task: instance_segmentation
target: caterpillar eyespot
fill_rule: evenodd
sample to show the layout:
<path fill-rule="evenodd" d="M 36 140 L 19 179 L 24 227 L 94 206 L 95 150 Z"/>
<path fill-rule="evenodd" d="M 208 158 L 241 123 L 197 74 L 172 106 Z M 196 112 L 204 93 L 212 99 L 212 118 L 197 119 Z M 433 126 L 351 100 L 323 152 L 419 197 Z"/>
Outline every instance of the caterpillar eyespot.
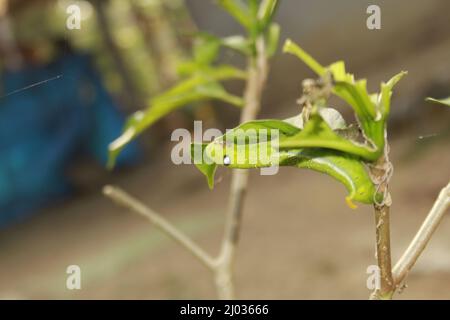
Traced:
<path fill-rule="evenodd" d="M 223 164 L 226 166 L 229 166 L 231 163 L 231 161 L 230 157 L 225 155 L 223 160 Z"/>

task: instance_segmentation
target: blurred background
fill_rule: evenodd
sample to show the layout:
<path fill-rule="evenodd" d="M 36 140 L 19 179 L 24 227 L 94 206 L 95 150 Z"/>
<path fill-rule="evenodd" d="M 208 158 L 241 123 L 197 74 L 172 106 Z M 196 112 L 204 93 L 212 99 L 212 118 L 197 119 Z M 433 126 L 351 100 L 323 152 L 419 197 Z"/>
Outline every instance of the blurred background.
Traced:
<path fill-rule="evenodd" d="M 148 299 L 215 298 L 210 276 L 198 262 L 140 217 L 118 207 L 101 195 L 104 184 L 118 184 L 172 221 L 212 253 L 218 252 L 228 197 L 230 171 L 219 171 L 217 188 L 210 192 L 203 177 L 194 166 L 174 165 L 170 159 L 170 134 L 176 127 L 192 129 L 194 120 L 204 120 L 203 126 L 224 129 L 237 125 L 239 111 L 214 101 L 184 107 L 160 121 L 123 152 L 114 171 L 105 170 L 108 144 L 120 134 L 127 115 L 145 107 L 151 98 L 178 81 L 177 65 L 189 57 L 193 34 L 200 29 L 219 36 L 239 34 L 242 29 L 211 0 L 100 0 L 80 1 L 58 0 L 0 0 L 0 298 L 127 299 Z M 344 58 L 348 69 L 359 78 L 368 78 L 370 91 L 377 91 L 380 83 L 403 69 L 410 72 L 395 90 L 390 127 L 391 156 L 395 169 L 392 185 L 392 240 L 394 260 L 403 252 L 450 175 L 450 110 L 424 102 L 425 97 L 443 98 L 450 95 L 450 21 L 446 15 L 450 10 L 448 0 L 411 1 L 319 0 L 282 0 L 275 20 L 282 26 L 282 43 L 289 36 L 325 65 Z M 371 207 L 362 205 L 355 211 L 345 206 L 345 188 L 327 177 L 311 172 L 286 168 L 273 177 L 252 172 L 236 269 L 237 296 L 248 299 L 366 299 L 370 293 L 366 286 L 366 267 L 376 263 L 374 255 L 374 224 Z M 408 288 L 396 298 L 450 299 L 450 220 L 446 218 L 408 279 Z M 297 113 L 302 79 L 314 75 L 295 57 L 278 53 L 273 60 L 260 118 L 285 118 Z M 66 267 L 75 264 L 82 269 L 82 290 L 66 290 Z M 368 30 L 366 9 L 372 3 L 381 7 L 381 30 Z M 81 30 L 66 29 L 67 9 L 73 3 L 81 8 Z M 220 59 L 243 67 L 245 61 L 235 53 L 224 51 Z M 242 93 L 242 83 L 228 83 L 228 89 L 237 94 Z M 326 200 L 317 196 L 326 193 Z"/>

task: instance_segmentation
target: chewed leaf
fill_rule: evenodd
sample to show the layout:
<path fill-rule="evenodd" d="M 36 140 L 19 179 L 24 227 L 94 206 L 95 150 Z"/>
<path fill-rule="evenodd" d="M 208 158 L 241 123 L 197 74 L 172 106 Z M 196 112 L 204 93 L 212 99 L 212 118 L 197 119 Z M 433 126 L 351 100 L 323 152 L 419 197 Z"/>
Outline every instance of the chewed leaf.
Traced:
<path fill-rule="evenodd" d="M 441 99 L 427 98 L 426 101 L 427 101 L 436 103 L 448 106 L 450 106 L 450 97 L 449 97 L 445 99 Z"/>
<path fill-rule="evenodd" d="M 336 109 L 332 108 L 320 108 L 318 112 L 323 119 L 329 126 L 332 130 L 345 129 L 347 126 L 345 121 L 342 115 Z"/>
<path fill-rule="evenodd" d="M 370 204 L 377 198 L 375 188 L 360 158 L 338 151 L 322 148 L 294 148 L 278 150 L 278 138 L 282 140 L 299 134 L 300 129 L 286 122 L 278 120 L 260 120 L 246 123 L 232 130 L 228 131 L 226 135 L 219 137 L 207 145 L 202 145 L 203 158 L 214 163 L 196 164 L 199 169 L 208 179 L 208 184 L 212 187 L 215 170 L 217 166 L 223 166 L 234 169 L 243 169 L 262 168 L 274 166 L 287 166 L 310 169 L 329 175 L 343 184 L 349 193 L 346 201 L 350 204 L 354 201 Z M 278 129 L 277 135 L 268 135 L 268 130 Z"/>
<path fill-rule="evenodd" d="M 344 62 L 340 61 L 334 63 L 325 68 L 301 48 L 288 39 L 285 44 L 284 51 L 294 54 L 298 57 L 315 72 L 321 77 L 324 77 L 330 73 L 333 84 L 333 93 L 349 104 L 353 109 L 358 119 L 358 122 L 365 137 L 379 155 L 384 148 L 385 142 L 385 132 L 387 116 L 389 115 L 390 105 L 390 101 L 393 87 L 407 72 L 402 72 L 398 74 L 385 84 L 382 84 L 381 94 L 369 94 L 367 90 L 367 84 L 365 79 L 359 80 L 355 80 L 354 76 L 346 71 Z M 371 157 L 371 161 L 376 160 Z"/>
<path fill-rule="evenodd" d="M 292 125 L 300 129 L 303 129 L 304 125 L 303 117 L 302 114 L 301 114 L 294 116 L 283 120 L 283 121 Z"/>
<path fill-rule="evenodd" d="M 333 130 L 337 130 L 341 131 L 343 130 L 347 130 L 348 128 L 344 119 L 340 112 L 333 108 L 323 107 L 318 110 L 320 115 L 323 119 L 329 126 Z M 300 129 L 304 129 L 304 122 L 303 115 L 299 113 L 299 115 L 285 119 L 284 121 Z"/>
<path fill-rule="evenodd" d="M 308 122 L 304 125 L 304 129 L 295 135 L 288 137 L 284 137 L 280 138 L 279 149 L 312 148 L 325 148 L 343 152 L 356 156 L 369 161 L 376 160 L 379 156 L 379 150 L 358 143 L 341 136 L 330 128 L 330 127 L 319 114 L 312 114 Z"/>

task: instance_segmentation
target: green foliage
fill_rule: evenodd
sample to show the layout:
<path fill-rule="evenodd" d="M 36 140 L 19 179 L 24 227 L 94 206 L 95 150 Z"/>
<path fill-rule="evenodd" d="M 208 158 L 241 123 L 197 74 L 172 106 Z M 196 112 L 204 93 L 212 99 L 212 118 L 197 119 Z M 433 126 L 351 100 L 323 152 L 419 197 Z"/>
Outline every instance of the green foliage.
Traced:
<path fill-rule="evenodd" d="M 440 99 L 428 98 L 426 100 L 430 102 L 438 103 L 439 104 L 443 105 L 450 106 L 450 97 L 444 99 Z"/>
<path fill-rule="evenodd" d="M 126 145 L 154 123 L 174 110 L 190 103 L 210 98 L 218 99 L 242 108 L 242 98 L 229 94 L 222 86 L 219 82 L 220 80 L 235 79 L 244 79 L 246 75 L 245 72 L 230 66 L 220 66 L 215 68 L 211 68 L 201 69 L 195 72 L 188 78 L 164 93 L 152 99 L 150 103 L 150 107 L 143 111 L 139 111 L 130 116 L 126 124 L 122 135 L 110 144 L 109 151 L 108 168 L 113 168 L 117 157 Z"/>
<path fill-rule="evenodd" d="M 178 84 L 151 100 L 148 107 L 145 111 L 139 111 L 129 117 L 121 135 L 109 145 L 109 151 L 108 168 L 113 168 L 118 156 L 125 146 L 157 121 L 171 112 L 186 105 L 207 99 L 216 99 L 238 107 L 243 107 L 243 99 L 227 92 L 220 82 L 232 79 L 246 79 L 246 72 L 227 65 L 215 65 L 221 47 L 228 47 L 250 57 L 255 53 L 256 38 L 261 35 L 268 40 L 268 57 L 275 53 L 280 32 L 279 26 L 271 22 L 278 0 L 249 0 L 247 4 L 239 0 L 219 0 L 218 3 L 233 17 L 246 28 L 249 36 L 245 37 L 240 35 L 227 37 L 222 39 L 202 32 L 198 34 L 192 51 L 192 59 L 181 63 L 178 69 L 179 73 L 182 78 Z"/>
<path fill-rule="evenodd" d="M 220 39 L 205 33 L 201 33 L 197 36 L 193 50 L 193 59 L 199 69 L 208 68 L 216 59 L 220 49 L 221 43 Z"/>
<path fill-rule="evenodd" d="M 263 1 L 260 8 L 261 12 L 260 27 L 263 30 L 269 26 L 271 25 L 271 20 L 274 15 L 279 4 L 279 1 L 275 0 L 263 0 Z"/>
<path fill-rule="evenodd" d="M 281 145 L 287 140 L 300 134 L 303 130 L 284 121 L 278 120 L 260 120 L 245 123 L 230 131 L 208 144 L 192 144 L 192 151 L 197 147 L 197 157 L 193 151 L 192 156 L 197 167 L 206 177 L 211 189 L 214 184 L 214 177 L 217 166 L 226 166 L 233 169 L 243 169 L 262 168 L 274 166 L 286 166 L 309 169 L 329 175 L 344 184 L 349 193 L 347 201 L 350 206 L 354 207 L 353 201 L 369 204 L 380 197 L 376 193 L 375 188 L 366 171 L 364 165 L 357 157 L 338 151 L 320 148 L 300 148 L 278 149 L 276 145 L 273 145 L 273 141 L 277 141 Z M 270 130 L 278 129 L 278 137 L 270 136 Z M 267 136 L 267 139 L 259 139 L 263 136 Z M 225 165 L 223 159 L 228 159 Z M 262 153 L 266 155 L 261 157 Z"/>
<path fill-rule="evenodd" d="M 199 161 L 194 161 L 195 165 L 199 170 L 201 172 L 206 176 L 208 185 L 210 189 L 213 189 L 215 173 L 218 165 L 211 161 L 206 161 L 206 158 L 202 157 L 204 156 L 207 144 L 194 143 L 191 146 L 191 158 L 197 160 L 195 159 L 199 159 Z"/>
<path fill-rule="evenodd" d="M 324 76 L 326 72 L 326 69 L 321 65 L 312 57 L 306 52 L 304 50 L 294 43 L 289 39 L 285 42 L 283 49 L 283 52 L 291 53 L 291 54 L 295 55 L 305 63 L 312 70 L 317 74 L 320 76 Z"/>
<path fill-rule="evenodd" d="M 230 36 L 222 39 L 222 45 L 226 47 L 230 48 L 243 54 L 247 56 L 251 54 L 251 45 L 249 40 L 243 36 L 237 35 L 233 36 Z"/>
<path fill-rule="evenodd" d="M 326 148 L 344 152 L 367 159 L 373 159 L 374 150 L 369 147 L 350 140 L 340 135 L 331 129 L 330 127 L 318 113 L 314 113 L 307 122 L 303 130 L 294 136 L 288 138 L 280 142 L 280 149 L 303 148 L 307 147 L 312 148 Z"/>
<path fill-rule="evenodd" d="M 271 21 L 276 11 L 279 1 L 277 0 L 250 0 L 246 1 L 236 0 L 218 0 L 219 5 L 225 10 L 241 25 L 245 28 L 248 34 L 248 39 L 252 54 L 255 54 L 255 46 L 256 40 L 259 36 L 264 34 L 268 41 L 268 48 L 269 56 L 273 55 L 278 42 L 279 34 L 279 26 Z"/>
<path fill-rule="evenodd" d="M 196 161 L 196 165 L 207 178 L 209 186 L 212 187 L 217 166 L 225 166 L 236 169 L 246 169 L 276 166 L 287 166 L 310 169 L 329 175 L 343 184 L 348 191 L 347 203 L 354 208 L 353 200 L 370 205 L 381 200 L 382 195 L 377 193 L 376 188 L 366 169 L 366 164 L 377 160 L 384 153 L 386 123 L 389 115 L 392 92 L 393 88 L 407 72 L 401 72 L 385 83 L 381 84 L 380 94 L 368 94 L 366 80 L 356 80 L 352 74 L 346 72 L 344 62 L 340 61 L 325 67 L 292 41 L 285 42 L 284 51 L 297 56 L 321 78 L 320 83 L 330 85 L 330 92 L 344 100 L 353 110 L 357 119 L 357 124 L 347 125 L 338 111 L 325 107 L 327 94 L 307 100 L 301 114 L 285 120 L 264 120 L 247 122 L 230 131 L 206 145 L 196 147 L 203 152 L 203 162 Z M 262 139 L 271 128 L 278 130 L 276 136 L 270 135 Z M 260 158 L 265 153 L 264 159 Z"/>
<path fill-rule="evenodd" d="M 249 9 L 241 0 L 220 0 L 218 1 L 221 7 L 225 10 L 239 23 L 247 29 L 251 29 L 251 17 Z"/>
<path fill-rule="evenodd" d="M 267 53 L 269 57 L 273 56 L 276 53 L 278 46 L 280 35 L 281 30 L 280 26 L 276 23 L 272 23 L 269 27 L 267 34 Z"/>
<path fill-rule="evenodd" d="M 390 102 L 393 88 L 407 72 L 402 72 L 396 75 L 386 83 L 381 83 L 381 93 L 370 95 L 367 90 L 367 83 L 365 79 L 359 80 L 355 80 L 353 75 L 346 72 L 344 61 L 339 61 L 334 63 L 327 67 L 323 66 L 297 45 L 288 39 L 284 46 L 284 51 L 295 55 L 321 77 L 326 79 L 327 75 L 331 76 L 331 80 L 333 85 L 333 93 L 342 99 L 350 105 L 355 113 L 360 127 L 363 133 L 365 140 L 365 145 L 357 145 L 357 148 L 352 148 L 347 150 L 337 149 L 359 156 L 368 161 L 374 161 L 379 158 L 383 151 L 385 143 L 385 135 L 386 123 L 390 110 Z M 315 147 L 328 147 L 320 143 L 315 145 Z"/>

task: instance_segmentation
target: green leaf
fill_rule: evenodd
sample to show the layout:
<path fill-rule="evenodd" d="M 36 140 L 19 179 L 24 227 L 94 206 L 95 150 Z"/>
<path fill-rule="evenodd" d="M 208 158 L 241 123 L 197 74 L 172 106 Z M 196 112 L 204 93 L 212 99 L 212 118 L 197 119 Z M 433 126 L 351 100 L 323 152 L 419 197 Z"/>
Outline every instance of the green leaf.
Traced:
<path fill-rule="evenodd" d="M 185 60 L 177 63 L 177 73 L 180 77 L 184 77 L 193 75 L 194 73 L 198 72 L 199 68 L 198 64 L 195 61 L 191 60 Z"/>
<path fill-rule="evenodd" d="M 177 108 L 192 102 L 200 100 L 204 98 L 202 94 L 196 91 L 192 91 L 192 92 L 160 98 L 155 100 L 147 110 L 143 111 L 139 111 L 130 116 L 123 130 L 123 133 L 109 145 L 109 156 L 107 165 L 108 169 L 112 169 L 114 166 L 117 158 L 125 146 L 129 143 L 158 120 Z"/>
<path fill-rule="evenodd" d="M 330 72 L 335 83 L 334 89 L 334 93 L 349 104 L 361 118 L 366 118 L 371 115 L 375 117 L 375 107 L 370 98 L 366 88 L 366 80 L 355 81 L 354 76 L 346 72 L 344 61 L 339 61 L 332 64 L 328 67 L 324 67 L 305 51 L 289 39 L 285 42 L 284 51 L 295 55 L 314 71 L 317 75 L 321 77 L 325 76 L 327 72 Z"/>
<path fill-rule="evenodd" d="M 325 68 L 301 48 L 290 40 L 287 40 L 284 47 L 284 51 L 295 55 L 299 58 L 315 72 L 321 77 L 325 76 L 328 71 L 332 76 L 334 87 L 333 92 L 345 101 L 352 107 L 359 118 L 364 121 L 373 120 L 377 117 L 376 112 L 376 107 L 371 97 L 367 91 L 366 79 L 355 81 L 354 76 L 351 74 L 346 72 L 345 63 L 341 61 L 336 62 Z M 402 75 L 398 75 L 389 81 L 389 86 L 392 88 Z"/>
<path fill-rule="evenodd" d="M 250 55 L 252 51 L 251 48 L 250 42 L 245 37 L 238 35 L 234 35 L 236 36 L 231 36 L 221 39 L 222 45 L 237 51 L 245 55 Z"/>
<path fill-rule="evenodd" d="M 445 99 L 441 99 L 427 98 L 426 101 L 427 101 L 436 103 L 448 106 L 450 106 L 450 97 L 449 97 Z"/>
<path fill-rule="evenodd" d="M 387 118 L 390 113 L 390 108 L 392 92 L 394 87 L 407 73 L 406 71 L 402 71 L 393 77 L 386 83 L 382 83 L 381 86 L 381 91 L 379 97 L 379 108 L 383 118 Z"/>
<path fill-rule="evenodd" d="M 357 143 L 339 135 L 330 128 L 330 127 L 318 113 L 313 113 L 305 125 L 303 130 L 292 136 L 280 138 L 279 149 L 286 149 L 309 148 L 325 148 L 343 152 L 359 157 L 365 160 L 372 161 L 376 160 L 380 156 L 380 151 L 369 146 Z"/>
<path fill-rule="evenodd" d="M 222 87 L 218 81 L 235 78 L 244 78 L 246 74 L 240 70 L 229 66 L 221 66 L 216 68 L 210 68 L 194 75 L 190 78 L 184 80 L 164 93 L 151 100 L 150 105 L 144 112 L 138 111 L 129 118 L 120 137 L 113 141 L 109 146 L 109 154 L 107 167 L 112 170 L 118 156 L 125 146 L 157 121 L 171 112 L 187 104 L 210 98 L 221 100 L 241 108 L 243 104 L 242 98 L 230 94 Z"/>
<path fill-rule="evenodd" d="M 232 79 L 246 79 L 247 75 L 248 74 L 244 71 L 239 69 L 233 66 L 224 64 L 226 65 L 221 65 L 210 68 L 206 70 L 202 70 L 201 72 L 201 76 L 205 77 L 209 77 L 213 79 L 214 80 L 219 80 L 217 81 Z"/>
<path fill-rule="evenodd" d="M 352 201 L 370 204 L 377 198 L 375 188 L 363 164 L 359 158 L 337 151 L 320 148 L 295 148 L 278 151 L 276 147 L 275 136 L 270 135 L 261 139 L 261 130 L 265 135 L 272 129 L 280 130 L 277 135 L 281 140 L 299 133 L 300 129 L 286 122 L 278 120 L 260 120 L 245 123 L 234 129 L 229 131 L 223 136 L 219 137 L 202 149 L 208 160 L 214 162 L 209 164 L 197 165 L 200 171 L 207 176 L 209 185 L 213 186 L 214 174 L 217 166 L 225 166 L 235 169 L 245 169 L 269 167 L 276 165 L 310 169 L 327 174 L 344 184 L 350 194 L 346 199 L 348 204 L 354 208 Z M 260 150 L 267 151 L 266 156 L 262 162 Z M 227 159 L 227 165 L 224 164 L 224 159 Z"/>
<path fill-rule="evenodd" d="M 182 80 L 177 84 L 163 93 L 156 97 L 154 100 L 163 99 L 175 95 L 185 93 L 192 90 L 196 87 L 207 83 L 213 81 L 220 81 L 232 79 L 244 79 L 247 77 L 247 73 L 239 69 L 229 65 L 221 65 L 214 67 L 210 67 L 200 70 L 196 70 L 189 78 Z"/>
<path fill-rule="evenodd" d="M 348 129 L 345 121 L 342 115 L 334 108 L 323 107 L 318 109 L 319 114 L 332 130 L 344 130 Z M 303 116 L 304 115 L 300 114 L 298 115 L 284 120 L 284 121 L 301 129 L 304 129 Z"/>
<path fill-rule="evenodd" d="M 278 46 L 280 35 L 280 26 L 276 23 L 271 23 L 267 35 L 267 57 L 271 57 L 276 53 Z"/>
<path fill-rule="evenodd" d="M 366 84 L 366 80 L 355 81 L 354 76 L 346 72 L 345 65 L 343 61 L 336 62 L 327 67 L 324 67 L 313 58 L 304 50 L 290 40 L 287 40 L 284 46 L 284 51 L 295 55 L 299 58 L 317 74 L 318 76 L 323 77 L 329 72 L 332 76 L 334 84 L 334 93 L 348 103 L 354 110 L 357 115 L 363 120 L 365 120 L 369 118 L 374 119 L 376 115 L 375 106 L 370 97 L 367 91 Z"/>
<path fill-rule="evenodd" d="M 334 89 L 334 93 L 348 103 L 354 110 L 357 115 L 360 119 L 375 119 L 376 115 L 376 111 L 375 106 L 370 97 L 367 91 L 365 79 L 355 81 L 353 75 L 346 72 L 345 67 L 345 63 L 341 61 L 334 63 L 328 67 L 333 77 L 335 84 Z"/>
<path fill-rule="evenodd" d="M 200 86 L 196 89 L 203 97 L 207 98 L 211 98 L 223 101 L 228 103 L 237 107 L 243 107 L 245 101 L 241 97 L 233 95 L 227 92 L 221 84 L 217 82 L 211 82 L 204 85 Z"/>
<path fill-rule="evenodd" d="M 367 84 L 365 79 L 359 80 L 355 80 L 353 75 L 346 72 L 345 66 L 344 62 L 340 61 L 336 62 L 325 68 L 321 65 L 302 49 L 290 40 L 287 40 L 284 47 L 284 51 L 294 54 L 298 57 L 307 65 L 321 77 L 325 78 L 328 73 L 332 76 L 333 86 L 333 93 L 348 103 L 353 109 L 357 117 L 360 126 L 365 138 L 370 145 L 371 151 L 370 158 L 366 153 L 365 159 L 372 161 L 377 160 L 372 157 L 381 154 L 385 144 L 385 135 L 386 123 L 390 108 L 390 101 L 393 87 L 407 72 L 402 72 L 393 77 L 388 83 L 382 85 L 381 94 L 372 95 L 367 92 Z"/>
<path fill-rule="evenodd" d="M 216 60 L 220 49 L 221 43 L 220 39 L 206 33 L 199 33 L 196 38 L 194 42 L 194 46 L 193 51 L 194 60 L 198 66 L 208 66 Z"/>
<path fill-rule="evenodd" d="M 284 52 L 290 53 L 296 56 L 300 59 L 315 72 L 320 76 L 324 76 L 326 72 L 326 68 L 325 68 L 321 65 L 311 56 L 296 44 L 289 39 L 285 42 L 283 49 L 283 53 Z"/>
<path fill-rule="evenodd" d="M 246 55 L 251 54 L 251 44 L 249 40 L 245 37 L 240 35 L 226 36 L 228 37 L 221 38 L 206 32 L 202 32 L 198 34 L 197 39 L 202 42 L 198 43 L 199 49 L 203 49 L 204 53 L 202 55 L 209 57 L 209 64 L 217 57 L 220 47 L 221 46 L 227 47 L 231 49 L 235 50 Z M 196 48 L 194 46 L 194 54 Z M 203 43 L 203 46 L 199 45 Z"/>
<path fill-rule="evenodd" d="M 267 26 L 269 25 L 272 20 L 278 6 L 279 2 L 280 1 L 274 0 L 263 0 L 259 8 L 260 22 L 262 30 L 264 31 Z"/>
<path fill-rule="evenodd" d="M 219 5 L 231 15 L 237 21 L 246 28 L 249 29 L 251 28 L 251 21 L 252 21 L 249 9 L 242 1 L 238 0 L 219 0 Z"/>
<path fill-rule="evenodd" d="M 335 80 L 334 93 L 349 104 L 355 112 L 360 126 L 367 140 L 373 144 L 379 151 L 383 150 L 385 142 L 385 134 L 386 122 L 390 112 L 390 105 L 393 88 L 407 72 L 402 71 L 396 75 L 387 82 L 381 84 L 381 93 L 376 95 L 371 95 L 367 92 L 366 79 L 355 81 L 353 75 L 346 73 L 344 62 L 338 62 L 329 67 Z"/>

